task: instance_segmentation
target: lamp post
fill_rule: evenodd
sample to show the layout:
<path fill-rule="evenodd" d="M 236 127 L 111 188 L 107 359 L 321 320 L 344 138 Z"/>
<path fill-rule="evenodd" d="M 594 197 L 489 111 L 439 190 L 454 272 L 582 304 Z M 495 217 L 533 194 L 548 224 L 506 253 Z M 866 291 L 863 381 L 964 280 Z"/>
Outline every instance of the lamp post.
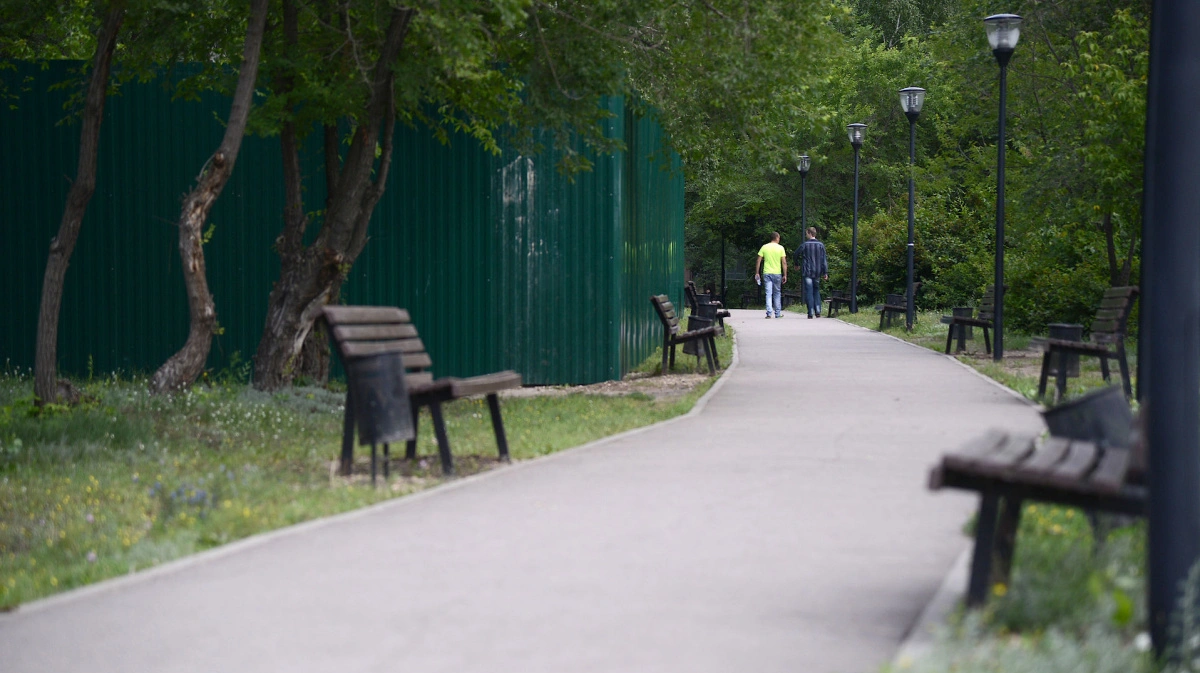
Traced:
<path fill-rule="evenodd" d="M 849 139 L 854 149 L 854 192 L 852 230 L 852 250 L 850 296 L 850 310 L 852 314 L 857 313 L 857 237 L 859 186 L 859 152 L 863 142 L 867 125 L 862 123 L 852 123 L 847 126 Z"/>
<path fill-rule="evenodd" d="M 997 14 L 984 19 L 988 40 L 1000 68 L 999 86 L 1000 90 L 999 108 L 996 224 L 994 292 L 995 300 L 993 319 L 993 359 L 998 362 L 1003 359 L 1003 308 L 1004 286 L 1003 270 L 1004 256 L 1004 212 L 1006 81 L 1007 67 L 1020 35 L 1021 17 L 1013 14 Z"/>
<path fill-rule="evenodd" d="M 807 231 L 806 218 L 806 207 L 805 202 L 806 198 L 805 183 L 807 172 L 809 171 L 811 158 L 807 155 L 800 155 L 797 159 L 797 169 L 801 176 L 801 205 L 802 215 L 800 240 L 803 241 Z"/>
<path fill-rule="evenodd" d="M 914 266 L 915 190 L 913 173 L 915 169 L 915 124 L 922 108 L 926 92 L 922 87 L 908 87 L 900 90 L 900 101 L 902 109 L 909 121 L 910 129 L 910 168 L 908 186 L 908 231 L 907 254 L 907 283 L 906 330 L 912 332 L 915 312 L 914 303 Z"/>

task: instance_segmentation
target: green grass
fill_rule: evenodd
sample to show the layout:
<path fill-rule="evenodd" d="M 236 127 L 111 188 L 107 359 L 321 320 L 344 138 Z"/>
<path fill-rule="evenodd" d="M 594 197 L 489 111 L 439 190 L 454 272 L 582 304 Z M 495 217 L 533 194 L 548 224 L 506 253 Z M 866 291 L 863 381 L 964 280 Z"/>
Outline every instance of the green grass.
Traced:
<path fill-rule="evenodd" d="M 77 407 L 34 407 L 29 375 L 0 375 L 0 609 L 154 565 L 265 531 L 361 507 L 433 486 L 443 481 L 427 411 L 420 418 L 419 460 L 409 464 L 393 456 L 393 478 L 372 489 L 369 480 L 369 451 L 357 450 L 353 476 L 339 477 L 334 470 L 340 450 L 344 393 L 317 388 L 298 388 L 275 394 L 259 393 L 240 383 L 203 384 L 177 396 L 149 396 L 144 380 L 109 380 L 79 384 L 88 400 Z M 715 379 L 705 379 L 684 396 L 660 401 L 641 392 L 622 396 L 571 394 L 505 398 L 502 406 L 512 457 L 519 460 L 543 455 L 686 413 Z M 483 399 L 465 399 L 446 404 L 443 411 L 459 475 L 486 470 L 498 464 L 490 417 Z"/>
<path fill-rule="evenodd" d="M 1043 352 L 1031 346 L 1031 335 L 1005 332 L 1005 356 L 1002 363 L 995 362 L 985 349 L 981 329 L 975 328 L 973 339 L 967 341 L 967 351 L 954 357 L 1033 401 L 1051 405 L 1055 385 L 1053 380 L 1048 381 L 1046 399 L 1039 398 L 1037 394 Z M 919 311 L 912 333 L 906 331 L 902 320 L 882 331 L 886 333 L 943 354 L 948 327 L 939 320 L 948 311 Z M 1098 358 L 1080 357 L 1080 376 L 1068 378 L 1066 397 L 1074 397 L 1105 386 Z M 862 306 L 856 315 L 844 310 L 836 317 L 849 323 L 875 330 L 879 328 L 879 312 L 871 307 Z M 1126 345 L 1132 384 L 1136 389 L 1137 358 L 1136 340 L 1130 340 Z M 1116 362 L 1110 361 L 1112 385 L 1121 385 L 1120 373 Z"/>

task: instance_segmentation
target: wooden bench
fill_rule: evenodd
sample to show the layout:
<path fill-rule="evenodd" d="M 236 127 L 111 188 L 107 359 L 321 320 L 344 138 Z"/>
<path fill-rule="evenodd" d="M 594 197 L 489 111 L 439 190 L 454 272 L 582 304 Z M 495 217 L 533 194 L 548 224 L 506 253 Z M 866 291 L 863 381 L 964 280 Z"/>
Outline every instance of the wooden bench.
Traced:
<path fill-rule="evenodd" d="M 882 331 L 885 327 L 885 321 L 888 328 L 893 324 L 893 320 L 898 317 L 906 317 L 907 313 L 907 295 L 904 293 L 890 293 L 886 295 L 885 303 L 876 305 L 875 309 L 880 311 L 880 325 L 879 330 Z M 921 283 L 914 283 L 913 287 L 914 297 L 919 288 Z"/>
<path fill-rule="evenodd" d="M 429 408 L 438 445 L 443 474 L 453 475 L 453 463 L 441 407 L 443 402 L 479 395 L 486 395 L 500 459 L 506 462 L 510 460 L 497 394 L 501 390 L 520 387 L 523 382 L 519 373 L 510 371 L 465 378 L 447 377 L 436 379 L 430 371 L 433 364 L 407 311 L 394 307 L 372 306 L 327 306 L 322 309 L 329 333 L 344 363 L 353 358 L 384 353 L 400 353 L 403 361 L 404 377 L 413 414 L 413 438 L 407 442 L 405 459 L 416 459 L 417 410 L 423 405 Z M 346 406 L 341 463 L 341 474 L 350 474 L 353 458 L 353 406 L 348 398 Z M 388 445 L 384 443 L 384 475 L 388 476 Z"/>
<path fill-rule="evenodd" d="M 678 318 L 673 304 L 667 295 L 654 295 L 650 299 L 664 328 L 662 364 L 662 373 L 664 374 L 675 366 L 675 345 L 693 342 L 702 347 L 706 357 L 710 375 L 715 375 L 719 362 L 716 350 L 715 339 L 718 329 L 714 324 L 697 330 L 681 331 Z M 697 354 L 698 362 L 700 357 L 698 349 Z"/>
<path fill-rule="evenodd" d="M 1139 290 L 1136 286 L 1112 287 L 1106 291 L 1091 326 L 1090 341 L 1084 342 L 1047 338 L 1038 339 L 1035 344 L 1040 345 L 1044 352 L 1038 391 L 1039 398 L 1045 394 L 1052 357 L 1059 353 L 1059 361 L 1066 360 L 1061 356 L 1068 354 L 1099 357 L 1103 379 L 1107 382 L 1111 381 L 1108 358 L 1115 358 L 1119 366 L 1126 398 L 1133 398 L 1125 345 L 1128 319 Z M 1061 399 L 1066 393 L 1067 367 L 1060 363 L 1057 369 L 1055 399 Z"/>
<path fill-rule="evenodd" d="M 1135 466 L 1145 464 L 1140 442 L 1132 449 L 1115 447 L 1101 448 L 1091 442 L 1053 436 L 1043 441 L 1038 437 L 991 430 L 944 458 L 930 473 L 930 489 L 955 488 L 979 492 L 981 497 L 976 524 L 975 544 L 967 597 L 968 606 L 978 606 L 985 602 L 989 587 L 998 582 L 1007 582 L 1023 502 L 1028 500 L 1080 507 L 1091 510 L 1138 516 L 1146 515 L 1147 493 L 1141 472 Z"/>
<path fill-rule="evenodd" d="M 781 308 L 785 309 L 790 305 L 799 303 L 803 304 L 805 300 L 803 294 L 803 292 L 794 290 L 785 290 L 781 292 Z"/>
<path fill-rule="evenodd" d="M 977 316 L 953 315 L 941 317 L 941 322 L 949 326 L 945 350 L 945 354 L 950 354 L 951 343 L 957 333 L 958 343 L 956 352 L 964 351 L 967 331 L 967 327 L 977 327 L 982 328 L 986 352 L 991 354 L 989 332 L 993 327 L 995 300 L 995 285 L 989 285 L 982 298 Z"/>
<path fill-rule="evenodd" d="M 832 289 L 826 300 L 830 304 L 827 313 L 827 317 L 833 317 L 837 315 L 840 308 L 844 307 L 848 308 L 851 304 L 851 293 L 848 285 L 845 290 Z"/>
<path fill-rule="evenodd" d="M 720 327 L 720 332 L 724 335 L 724 328 L 723 319 L 732 316 L 729 311 L 725 310 L 721 302 L 712 300 L 709 294 L 697 292 L 694 281 L 688 281 L 685 285 L 685 300 L 693 314 L 714 320 Z"/>

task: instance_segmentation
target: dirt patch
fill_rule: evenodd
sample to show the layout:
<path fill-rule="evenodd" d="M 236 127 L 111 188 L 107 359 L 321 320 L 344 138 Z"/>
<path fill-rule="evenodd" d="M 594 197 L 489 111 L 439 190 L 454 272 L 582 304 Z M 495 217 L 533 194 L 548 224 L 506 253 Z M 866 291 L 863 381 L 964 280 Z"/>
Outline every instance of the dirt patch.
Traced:
<path fill-rule="evenodd" d="M 593 384 L 570 386 L 528 386 L 501 392 L 501 397 L 560 396 L 574 394 L 584 394 L 618 396 L 637 394 L 645 395 L 660 401 L 671 401 L 681 398 L 709 379 L 707 374 L 668 374 L 664 375 L 635 373 L 627 376 L 622 381 L 607 381 Z"/>

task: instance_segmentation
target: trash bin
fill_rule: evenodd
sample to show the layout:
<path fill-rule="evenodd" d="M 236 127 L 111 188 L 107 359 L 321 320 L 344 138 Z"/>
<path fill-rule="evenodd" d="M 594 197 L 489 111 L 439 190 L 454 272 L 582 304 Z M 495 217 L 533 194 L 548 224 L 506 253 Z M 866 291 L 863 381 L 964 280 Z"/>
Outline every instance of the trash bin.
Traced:
<path fill-rule="evenodd" d="M 360 445 L 406 441 L 415 438 L 415 426 L 404 376 L 404 367 L 399 351 L 362 357 L 348 358 L 345 362 L 349 396 L 347 412 L 351 412 L 357 426 Z"/>
<path fill-rule="evenodd" d="M 1129 404 L 1119 386 L 1110 386 L 1084 395 L 1046 410 L 1042 414 L 1052 436 L 1057 436 L 1089 441 L 1105 447 L 1127 447 L 1131 444 L 1132 415 Z"/>
<path fill-rule="evenodd" d="M 698 357 L 705 357 L 707 353 L 707 341 L 704 339 L 695 339 L 683 343 L 683 353 L 690 355 L 694 355 Z M 713 326 L 714 319 L 691 314 L 688 319 L 687 330 L 688 332 Z"/>
<path fill-rule="evenodd" d="M 1049 364 L 1050 368 L 1049 372 L 1051 376 L 1056 376 L 1059 370 L 1060 362 L 1065 368 L 1067 377 L 1079 377 L 1080 373 L 1079 364 L 1079 355 L 1075 353 L 1056 353 L 1052 356 Z M 1053 323 L 1048 325 L 1049 332 L 1048 337 L 1052 339 L 1082 342 L 1082 334 L 1083 326 L 1078 324 Z"/>
<path fill-rule="evenodd" d="M 967 318 L 974 318 L 974 307 L 952 307 L 952 313 L 954 317 Z M 955 325 L 956 330 L 962 330 L 961 334 L 963 339 L 970 340 L 974 338 L 972 325 Z"/>

